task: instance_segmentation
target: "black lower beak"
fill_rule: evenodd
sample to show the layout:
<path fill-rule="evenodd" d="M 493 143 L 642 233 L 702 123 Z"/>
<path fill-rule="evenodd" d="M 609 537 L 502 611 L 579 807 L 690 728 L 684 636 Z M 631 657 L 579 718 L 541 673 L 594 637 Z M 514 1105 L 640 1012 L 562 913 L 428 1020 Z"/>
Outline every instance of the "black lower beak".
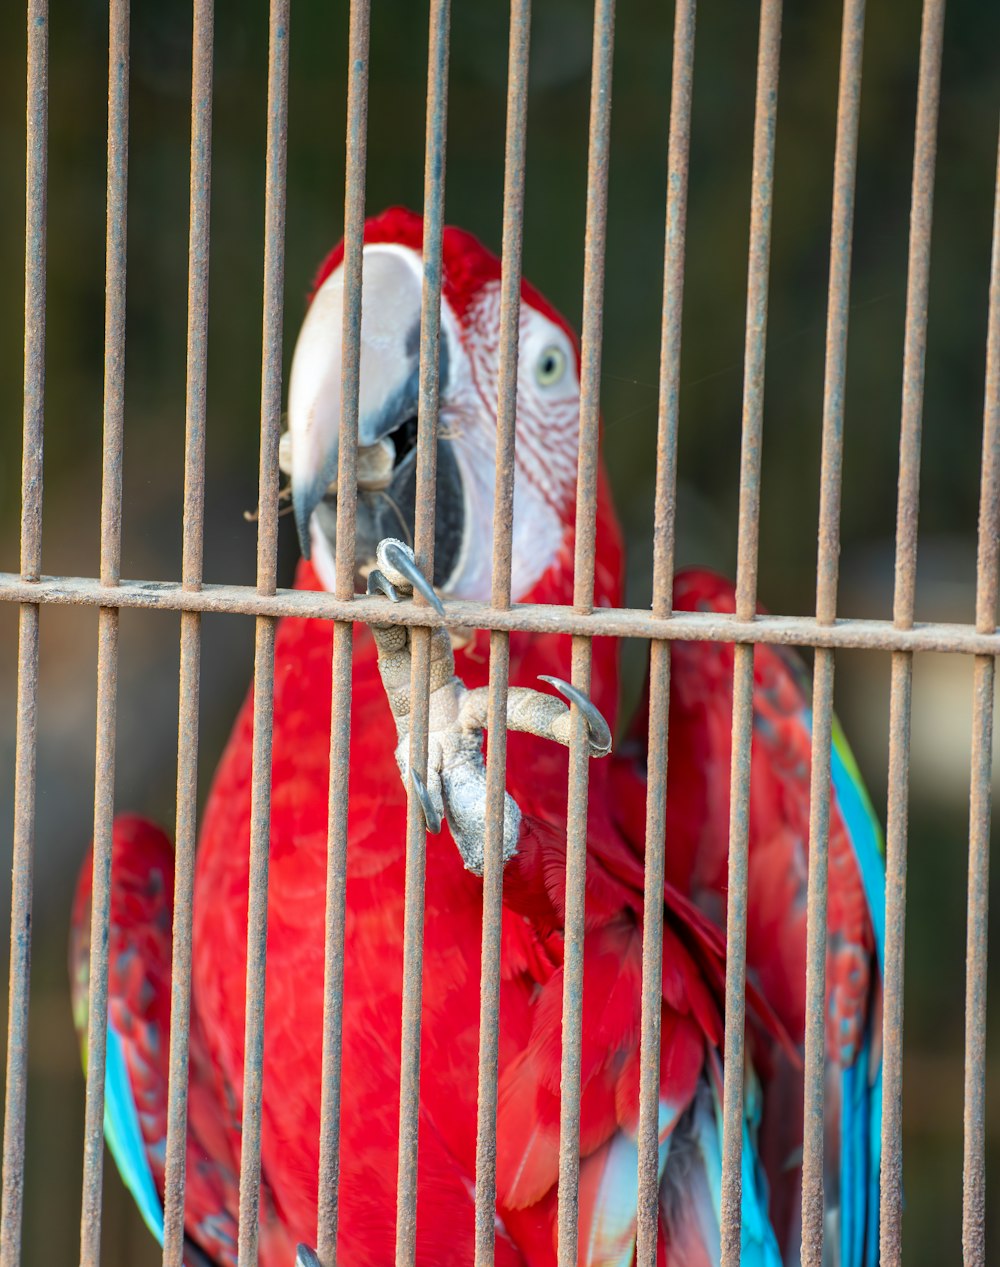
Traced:
<path fill-rule="evenodd" d="M 374 490 L 358 488 L 355 553 L 359 579 L 375 562 L 376 547 L 385 537 L 396 537 L 413 545 L 416 517 L 416 443 L 406 451 L 398 454 L 392 477 L 386 487 Z M 437 446 L 433 584 L 438 588 L 444 587 L 455 572 L 460 560 L 465 535 L 467 514 L 462 480 L 452 441 L 439 438 Z M 332 546 L 336 539 L 337 495 L 327 495 L 314 510 L 317 524 Z"/>

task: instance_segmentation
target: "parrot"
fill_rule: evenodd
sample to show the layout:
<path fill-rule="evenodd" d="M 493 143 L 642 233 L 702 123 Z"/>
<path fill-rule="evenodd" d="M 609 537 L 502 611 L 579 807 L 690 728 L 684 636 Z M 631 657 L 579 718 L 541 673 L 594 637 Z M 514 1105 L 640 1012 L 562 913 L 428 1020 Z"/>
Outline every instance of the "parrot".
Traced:
<path fill-rule="evenodd" d="M 427 778 L 408 768 L 410 636 L 405 625 L 353 626 L 338 1255 L 345 1262 L 384 1264 L 394 1259 L 407 787 L 419 798 L 427 825 L 416 1250 L 418 1264 L 465 1264 L 473 1260 L 488 633 L 433 631 Z M 645 705 L 609 756 L 620 707 L 617 642 L 595 638 L 590 697 L 568 685 L 571 639 L 563 633 L 511 632 L 501 958 L 495 1258 L 500 1265 L 555 1263 L 565 899 L 568 699 L 585 714 L 592 762 L 588 803 L 578 1246 L 581 1265 L 631 1264 L 635 1257 L 640 999 L 645 832 Z M 423 218 L 398 206 L 366 221 L 364 232 L 355 586 L 386 599 L 490 599 L 501 264 L 471 233 L 448 226 L 443 239 L 434 575 L 423 577 L 413 558 Z M 658 1263 L 694 1267 L 720 1261 L 725 882 L 733 648 L 693 643 L 673 645 L 660 1056 Z M 263 1267 L 314 1267 L 316 1233 L 332 644 L 330 622 L 289 616 L 278 624 L 275 652 L 259 1260 Z M 756 648 L 747 968 L 748 1034 L 743 1123 L 741 1255 L 748 1267 L 797 1262 L 796 1196 L 800 1173 L 810 715 L 805 671 L 784 652 Z M 198 838 L 193 923 L 186 1207 L 189 1267 L 235 1265 L 243 1062 L 253 708 L 247 697 L 215 775 Z M 877 1207 L 882 850 L 878 826 L 855 763 L 838 728 L 832 774 L 827 1029 L 827 1260 L 852 1267 L 870 1264 Z M 105 1135 L 150 1230 L 161 1239 L 173 865 L 169 840 L 153 825 L 131 817 L 114 822 Z M 569 323 L 526 280 L 521 287 L 512 553 L 514 602 L 571 603 L 580 394 L 578 345 Z M 282 454 L 302 549 L 294 585 L 301 590 L 334 590 L 344 245 L 329 253 L 316 277 L 293 358 Z M 622 606 L 624 546 L 603 464 L 598 478 L 595 607 Z M 86 1034 L 90 880 L 85 866 L 74 907 L 70 958 L 76 1026 Z M 705 571 L 678 574 L 674 607 L 732 611 L 732 587 Z"/>

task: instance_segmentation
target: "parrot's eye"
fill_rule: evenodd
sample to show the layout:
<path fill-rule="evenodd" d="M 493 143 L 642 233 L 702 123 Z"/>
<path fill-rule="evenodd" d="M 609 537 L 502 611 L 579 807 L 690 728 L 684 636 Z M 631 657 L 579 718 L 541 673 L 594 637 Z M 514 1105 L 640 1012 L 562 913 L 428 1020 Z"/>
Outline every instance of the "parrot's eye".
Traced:
<path fill-rule="evenodd" d="M 566 356 L 562 349 L 554 344 L 544 349 L 536 364 L 535 371 L 535 377 L 538 384 L 544 387 L 551 386 L 560 380 L 565 372 L 566 364 Z"/>

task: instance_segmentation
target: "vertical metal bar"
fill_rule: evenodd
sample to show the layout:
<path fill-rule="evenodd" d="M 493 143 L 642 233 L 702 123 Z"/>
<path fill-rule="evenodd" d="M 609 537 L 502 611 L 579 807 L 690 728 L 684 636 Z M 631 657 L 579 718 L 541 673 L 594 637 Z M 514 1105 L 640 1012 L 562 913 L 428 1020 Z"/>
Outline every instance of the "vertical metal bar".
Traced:
<path fill-rule="evenodd" d="M 441 305 L 442 261 L 450 8 L 450 0 L 431 0 L 430 15 L 424 185 L 423 274 L 420 342 L 414 550 L 417 563 L 426 576 L 433 576 Z M 396 1265 L 413 1264 L 416 1252 L 416 1219 L 426 826 L 419 800 L 408 787 L 404 935 L 400 1104 L 397 1188 Z M 426 776 L 428 737 L 430 628 L 414 627 L 411 636 L 411 695 L 410 768 Z"/>
<path fill-rule="evenodd" d="M 640 1095 L 638 1144 L 637 1267 L 656 1267 L 659 1205 L 659 1119 L 666 808 L 670 679 L 670 643 L 656 639 L 650 649 L 644 911 L 643 928 Z M 653 574 L 653 613 L 668 618 L 672 608 L 675 538 L 677 453 L 684 266 L 696 10 L 696 0 L 679 0 L 675 9 L 669 141 L 660 360 Z"/>
<path fill-rule="evenodd" d="M 183 1267 L 192 923 L 197 816 L 198 731 L 200 674 L 200 613 L 182 612 L 180 627 L 179 705 L 168 1105 L 165 1166 L 163 1267 Z M 207 407 L 207 358 L 214 0 L 195 0 L 193 11 L 192 94 L 190 165 L 185 451 L 182 580 L 184 589 L 197 590 L 201 588 L 203 568 L 204 462 Z"/>
<path fill-rule="evenodd" d="M 246 999 L 238 1257 L 239 1267 L 256 1267 L 258 1253 L 261 1128 L 263 1087 L 264 1021 L 271 774 L 275 618 L 260 615 L 256 618 Z M 271 0 L 269 26 L 268 107 L 265 209 L 265 238 L 262 335 L 261 422 L 257 569 L 257 593 L 268 596 L 275 592 L 278 496 L 278 450 L 281 407 L 282 331 L 287 135 L 287 115 L 290 0 Z"/>
<path fill-rule="evenodd" d="M 34 851 L 39 605 L 22 603 L 19 612 L 17 701 L 7 1053 L 5 1093 L 2 1215 L 0 1219 L 0 1267 L 17 1267 L 20 1261 L 23 1200 Z M 48 76 L 48 0 L 29 0 L 27 15 L 26 164 L 24 391 L 21 499 L 21 577 L 30 582 L 40 575 L 44 397 Z"/>
<path fill-rule="evenodd" d="M 912 189 L 905 328 L 893 619 L 898 628 L 911 628 L 914 619 L 920 455 L 934 174 L 945 0 L 925 0 L 922 21 Z M 896 651 L 891 658 L 889 773 L 886 846 L 887 856 L 883 1032 L 883 1079 L 880 1210 L 880 1260 L 884 1267 L 897 1267 L 901 1259 L 902 1180 L 902 1059 L 906 860 L 908 813 L 912 654 Z"/>
<path fill-rule="evenodd" d="M 752 620 L 756 607 L 762 426 L 771 222 L 782 0 L 761 0 L 754 130 L 741 455 L 736 610 L 738 619 Z M 722 1183 L 721 1202 L 721 1260 L 723 1267 L 736 1267 L 740 1259 L 742 1134 L 750 757 L 752 724 L 753 646 L 741 643 L 734 648 L 734 681 L 729 838 Z"/>
<path fill-rule="evenodd" d="M 21 577 L 26 580 L 37 580 L 40 574 L 41 554 L 46 312 L 49 33 L 48 0 L 29 0 L 27 14 L 25 300 L 24 369 L 21 534 Z"/>
<path fill-rule="evenodd" d="M 507 742 L 506 705 L 509 682 L 509 634 L 496 630 L 491 633 L 488 714 L 489 747 L 486 780 L 486 833 L 484 845 L 483 914 L 476 1168 L 476 1267 L 493 1267 L 495 1247 L 496 1181 L 496 1116 L 497 1112 L 503 860 L 502 856 Z M 496 458 L 496 472 L 493 522 L 492 601 L 495 608 L 508 609 L 511 601 L 512 542 L 519 333 L 531 0 L 511 0 L 509 37 Z"/>
<path fill-rule="evenodd" d="M 994 657 L 976 657 L 974 673 L 974 702 L 970 804 L 970 847 L 968 889 L 963 1198 L 963 1261 L 967 1267 L 985 1267 L 985 1093 L 988 899 L 995 664 Z M 998 590 L 1000 586 L 1000 335 L 1000 155 L 998 151 L 991 268 L 979 531 L 976 626 L 983 633 L 996 629 Z"/>
<path fill-rule="evenodd" d="M 614 0 L 595 0 L 589 135 L 581 361 L 581 397 L 574 563 L 574 609 L 580 613 L 592 610 L 594 593 L 601 369 L 612 74 L 614 38 Z M 586 722 L 574 705 L 569 760 L 567 828 L 564 983 L 563 987 L 557 1256 L 560 1267 L 574 1267 L 577 1262 L 579 1189 L 582 1010 L 589 762 Z M 590 693 L 592 652 L 591 639 L 577 636 L 572 639 L 572 682 L 580 691 Z"/>
<path fill-rule="evenodd" d="M 98 638 L 92 917 L 91 922 L 86 1101 L 81 1238 L 81 1267 L 97 1267 L 100 1251 L 105 1056 L 107 1017 L 108 942 L 114 788 L 118 660 L 118 608 L 102 607 L 99 612 Z M 117 586 L 120 576 L 125 329 L 129 39 L 130 17 L 128 0 L 111 0 L 109 12 L 109 86 L 104 379 L 104 411 L 100 579 L 104 586 Z"/>
<path fill-rule="evenodd" d="M 817 575 L 817 621 L 830 625 L 836 617 L 839 554 L 844 414 L 852 242 L 865 12 L 865 0 L 845 0 L 842 28 L 826 345 Z M 834 673 L 834 657 L 831 649 L 818 648 L 815 653 L 810 798 L 805 1035 L 805 1087 L 802 1186 L 802 1267 L 822 1267 L 824 1232 L 824 1187 L 823 1183 L 828 860 Z"/>
<path fill-rule="evenodd" d="M 318 1206 L 318 1256 L 325 1267 L 336 1265 L 339 1191 L 344 945 L 345 921 L 353 628 L 350 622 L 337 622 L 333 629 L 331 722 L 326 900 L 323 1049 Z M 351 0 L 350 16 L 345 191 L 343 338 L 335 571 L 337 598 L 349 601 L 354 591 L 357 488 L 356 473 L 360 379 L 363 237 L 364 228 L 370 21 L 370 0 Z"/>

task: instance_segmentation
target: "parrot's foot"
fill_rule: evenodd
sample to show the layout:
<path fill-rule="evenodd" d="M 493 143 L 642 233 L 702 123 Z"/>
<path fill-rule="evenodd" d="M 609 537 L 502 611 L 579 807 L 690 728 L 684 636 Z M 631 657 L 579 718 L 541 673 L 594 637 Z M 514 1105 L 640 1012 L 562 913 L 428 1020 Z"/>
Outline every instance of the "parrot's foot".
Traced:
<path fill-rule="evenodd" d="M 321 1267 L 318 1256 L 315 1251 L 303 1244 L 299 1244 L 297 1248 L 295 1267 Z"/>
<path fill-rule="evenodd" d="M 489 709 L 487 688 L 468 690 L 455 674 L 452 644 L 446 628 L 431 632 L 427 783 L 409 765 L 411 634 L 409 626 L 372 623 L 380 672 L 397 730 L 396 760 L 402 775 L 420 801 L 428 831 L 437 832 L 446 818 L 466 868 L 478 874 L 483 872 L 486 828 L 486 773 L 481 743 Z M 445 615 L 440 600 L 417 566 L 411 549 L 402 542 L 388 537 L 379 543 L 376 553 L 377 565 L 368 576 L 368 593 L 400 602 L 418 591 L 439 614 Z M 571 726 L 569 706 L 562 700 L 525 687 L 511 687 L 507 696 L 507 727 L 569 745 Z M 581 711 L 588 724 L 590 755 L 598 758 L 611 751 L 611 734 L 605 719 L 587 696 L 561 678 L 542 677 Z M 503 862 L 515 854 L 520 827 L 521 811 L 509 793 L 504 796 Z"/>

